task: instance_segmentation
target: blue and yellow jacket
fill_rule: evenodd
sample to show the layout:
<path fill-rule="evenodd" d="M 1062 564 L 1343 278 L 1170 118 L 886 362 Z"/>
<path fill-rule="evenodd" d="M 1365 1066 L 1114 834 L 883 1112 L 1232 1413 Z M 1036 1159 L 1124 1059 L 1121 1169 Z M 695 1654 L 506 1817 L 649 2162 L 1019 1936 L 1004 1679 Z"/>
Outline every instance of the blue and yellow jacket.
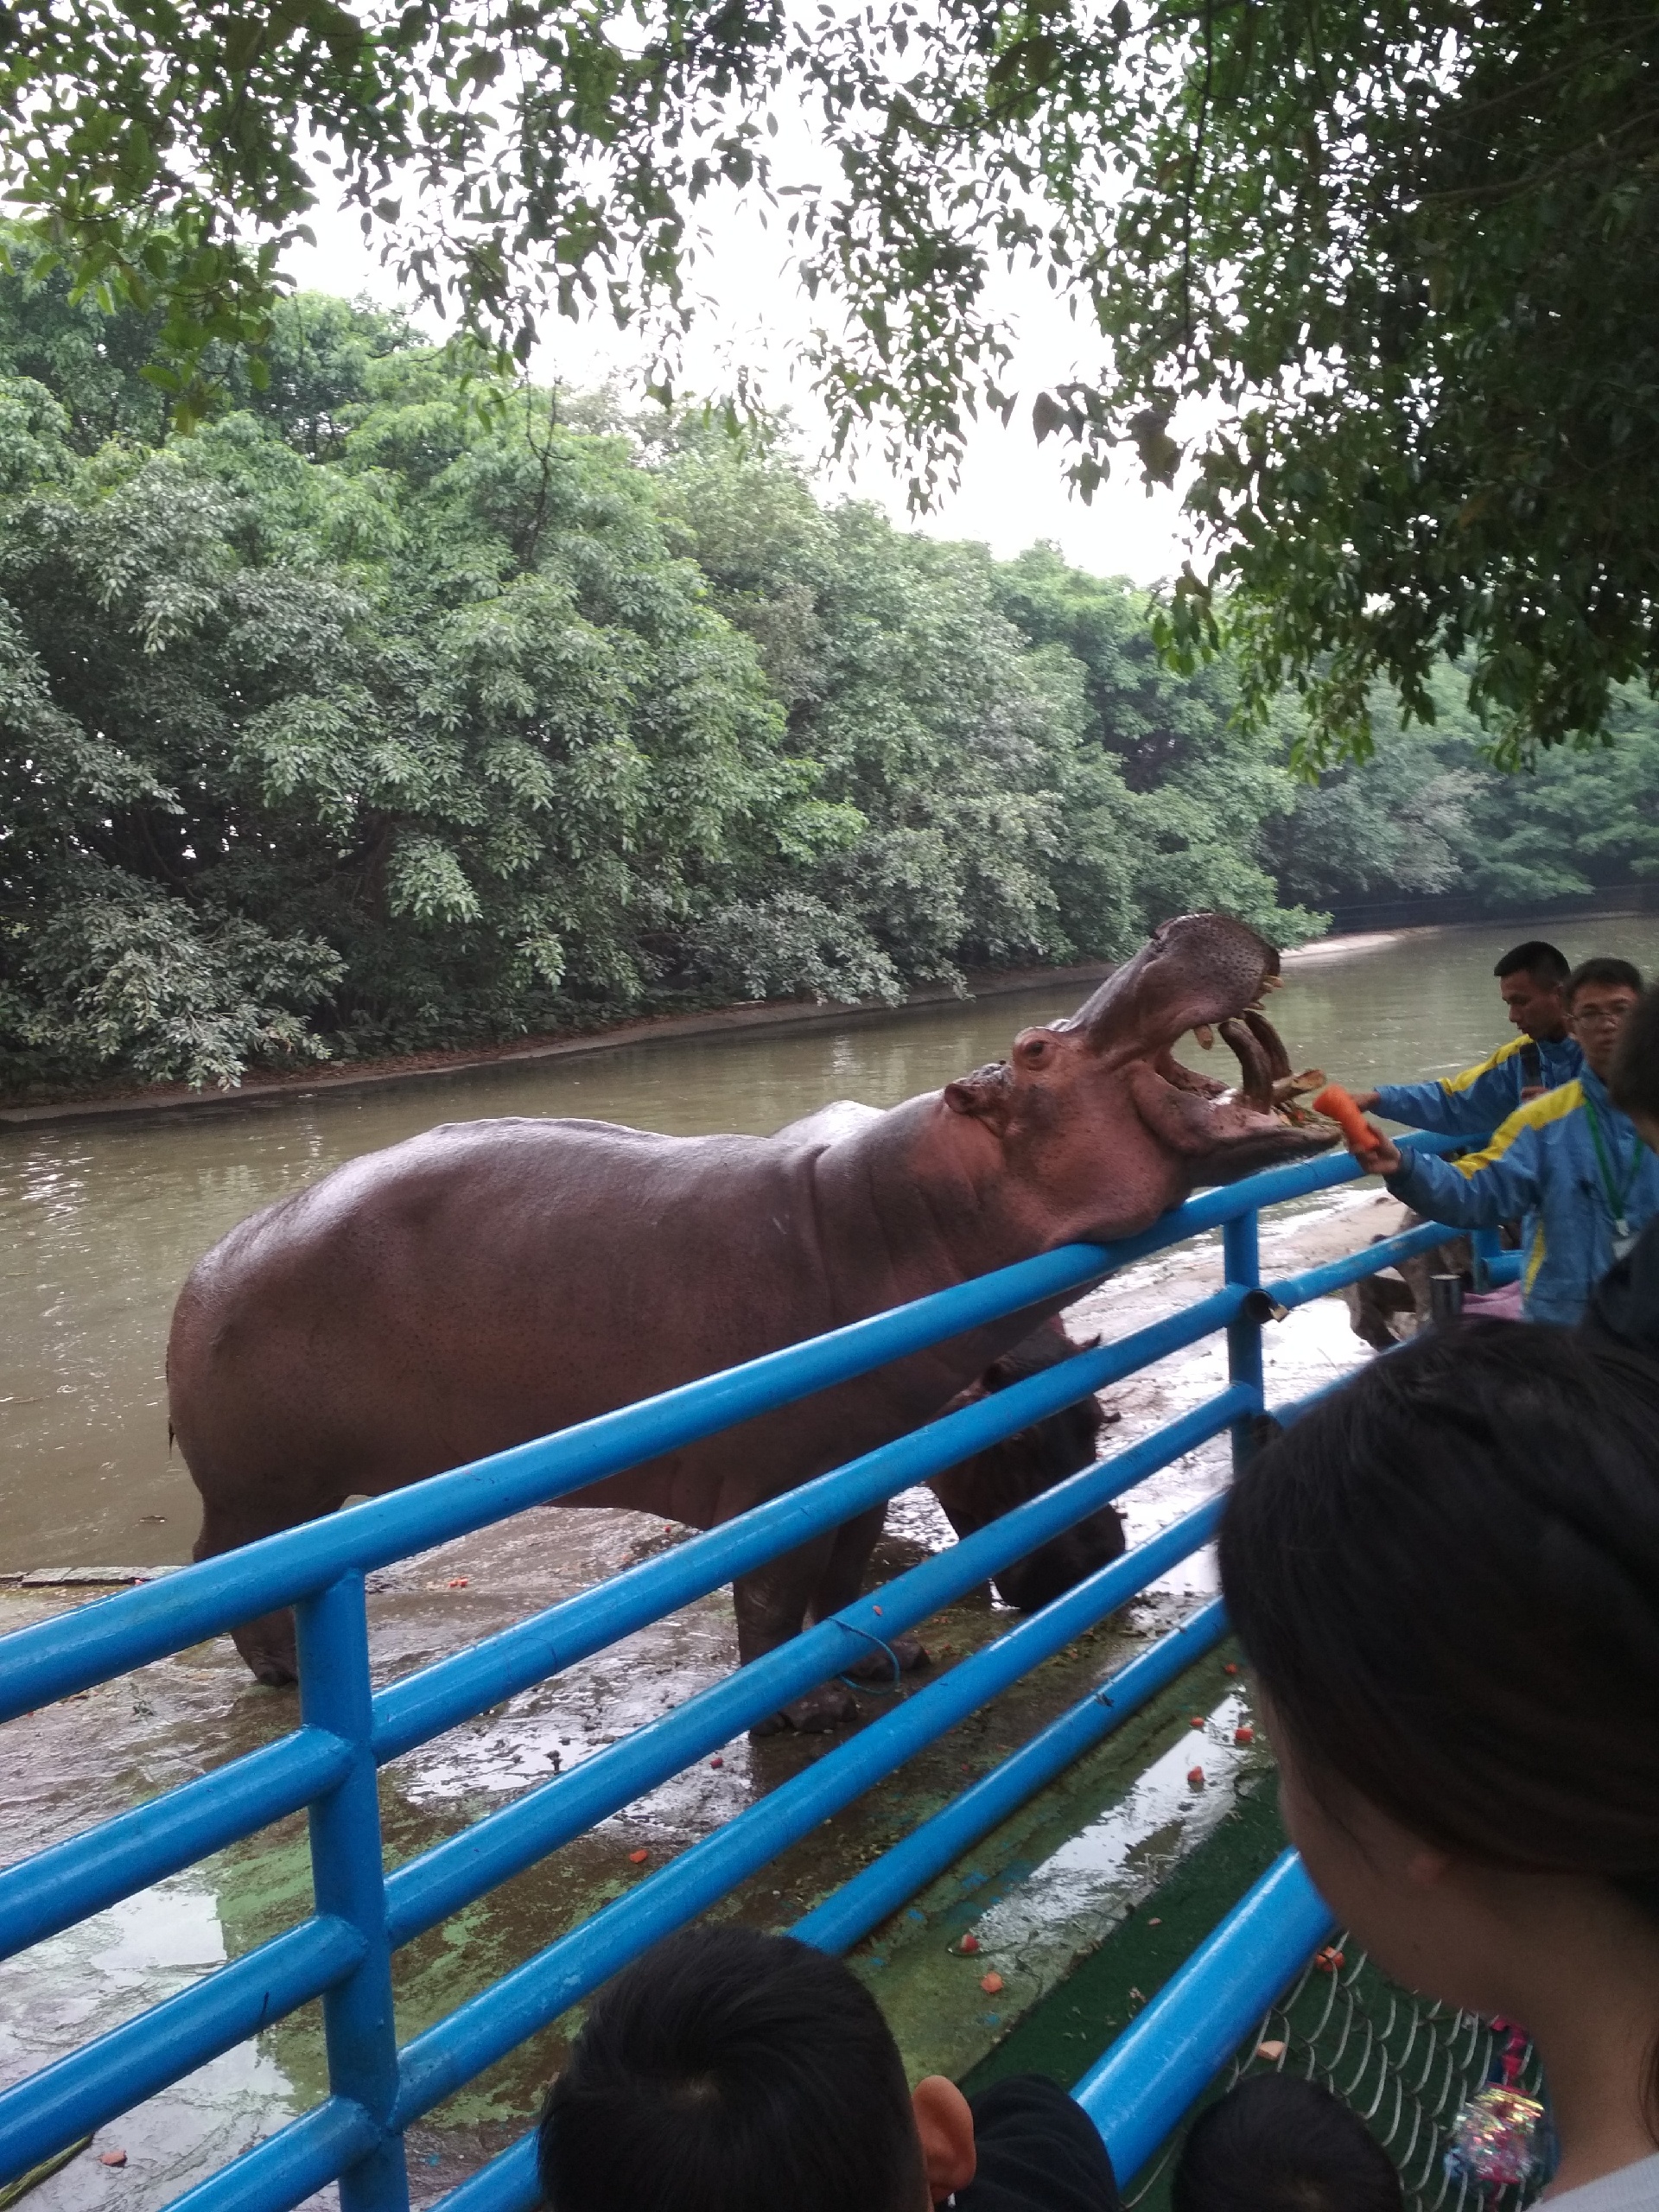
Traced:
<path fill-rule="evenodd" d="M 1404 1155 L 1401 1171 L 1385 1179 L 1389 1192 L 1429 1219 L 1473 1228 L 1526 1216 L 1521 1279 L 1525 1313 L 1530 1320 L 1571 1326 L 1580 1320 L 1591 1290 L 1613 1262 L 1614 1212 L 1597 1154 L 1586 1101 L 1593 1107 L 1614 1191 L 1632 1233 L 1659 1212 L 1659 1159 L 1644 1146 L 1632 1122 L 1614 1106 L 1601 1080 L 1586 1068 L 1580 1077 L 1528 1103 L 1507 1118 L 1484 1148 L 1450 1162 L 1421 1152 Z"/>
<path fill-rule="evenodd" d="M 1478 1064 L 1451 1077 L 1408 1084 L 1378 1086 L 1376 1113 L 1389 1121 L 1440 1134 L 1484 1136 L 1521 1106 L 1522 1088 L 1554 1089 L 1577 1078 L 1583 1066 L 1581 1049 L 1573 1038 L 1550 1042 L 1517 1034 Z"/>

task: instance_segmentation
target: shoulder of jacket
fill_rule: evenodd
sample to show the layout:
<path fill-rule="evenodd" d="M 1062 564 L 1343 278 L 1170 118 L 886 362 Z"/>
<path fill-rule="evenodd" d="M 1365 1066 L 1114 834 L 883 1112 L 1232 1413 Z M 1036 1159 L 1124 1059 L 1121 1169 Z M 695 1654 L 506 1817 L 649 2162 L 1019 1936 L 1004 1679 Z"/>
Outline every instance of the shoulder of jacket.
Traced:
<path fill-rule="evenodd" d="M 1483 1060 L 1449 1077 L 1441 1078 L 1443 1088 L 1454 1093 L 1469 1089 L 1479 1079 L 1500 1068 L 1520 1051 L 1525 1040 L 1516 1038 L 1498 1046 Z"/>
<path fill-rule="evenodd" d="M 1586 1095 L 1582 1081 L 1575 1077 L 1519 1107 L 1504 1125 L 1519 1124 L 1535 1128 L 1541 1128 L 1567 1118 L 1584 1106 Z"/>
<path fill-rule="evenodd" d="M 1465 1176 L 1501 1161 L 1520 1139 L 1529 1135 L 1535 1135 L 1573 1116 L 1583 1104 L 1584 1095 L 1582 1084 L 1575 1078 L 1519 1106 L 1504 1119 L 1481 1152 L 1468 1156 L 1455 1164 Z"/>

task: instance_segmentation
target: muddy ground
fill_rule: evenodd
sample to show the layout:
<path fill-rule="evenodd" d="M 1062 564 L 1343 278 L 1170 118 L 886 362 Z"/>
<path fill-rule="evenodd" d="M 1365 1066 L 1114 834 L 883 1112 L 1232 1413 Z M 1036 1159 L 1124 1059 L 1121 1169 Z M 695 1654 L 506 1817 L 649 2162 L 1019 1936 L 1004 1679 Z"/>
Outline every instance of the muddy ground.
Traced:
<path fill-rule="evenodd" d="M 881 1995 L 912 2069 L 966 2073 L 1220 1821 L 1262 1756 L 1232 1741 L 1248 1710 L 1238 1681 L 1212 1656 L 857 1949 L 856 1961 Z M 10 2082 L 304 1916 L 310 1897 L 304 1820 L 300 1815 L 0 1967 L 0 2085 Z M 730 1596 L 723 1590 L 394 1763 L 381 1778 L 388 1862 L 405 1860 L 691 1696 L 729 1671 L 735 1656 Z M 255 1687 L 221 1640 L 9 1725 L 0 1859 L 8 1862 L 256 1746 L 295 1725 L 294 1696 Z M 416 2032 L 842 1741 L 842 1735 L 734 1742 L 402 1952 L 396 1970 L 400 2033 Z M 784 1927 L 1211 1593 L 1213 1567 L 1196 1557 L 772 1864 L 721 1910 L 760 1925 Z M 546 1507 L 376 1575 L 371 1583 L 372 1649 L 378 1682 L 413 1670 L 683 1537 L 652 1516 Z M 29 2196 L 30 2212 L 149 2212 L 323 2094 L 315 2006 L 128 2115 Z M 411 2138 L 411 2169 L 423 2202 L 523 2130 L 563 2048 L 568 2020 L 468 2087 Z M 1078 1302 L 1073 1324 L 1121 1336 L 1216 1287 L 1221 1269 L 1214 1238 L 1125 1272 Z M 1293 1272 L 1394 1227 L 1399 1210 L 1369 1192 L 1348 1192 L 1280 1214 L 1262 1230 L 1263 1274 Z M 1268 1331 L 1268 1399 L 1287 1402 L 1365 1357 L 1338 1300 L 1322 1300 Z M 1225 1377 L 1218 1338 L 1152 1368 L 1109 1394 L 1117 1449 L 1211 1394 Z M 1221 1441 L 1161 1471 L 1126 1500 L 1131 1543 L 1173 1521 L 1224 1479 Z M 884 1580 L 951 1539 L 925 1491 L 895 1500 L 874 1573 Z M 946 1609 L 924 1631 L 938 1669 L 999 1635 L 1012 1618 L 983 1591 Z M 93 1599 L 87 1590 L 0 1585 L 0 1630 Z M 969 1962 L 954 1947 L 970 1927 L 983 1948 Z M 889 1696 L 861 1697 L 863 1721 L 888 1709 Z M 1185 1780 L 1196 1754 L 1206 1771 L 1201 1790 Z M 992 1999 L 978 1986 L 988 1970 L 1005 1984 Z M 98 2162 L 110 2147 L 127 2152 L 118 2169 Z"/>

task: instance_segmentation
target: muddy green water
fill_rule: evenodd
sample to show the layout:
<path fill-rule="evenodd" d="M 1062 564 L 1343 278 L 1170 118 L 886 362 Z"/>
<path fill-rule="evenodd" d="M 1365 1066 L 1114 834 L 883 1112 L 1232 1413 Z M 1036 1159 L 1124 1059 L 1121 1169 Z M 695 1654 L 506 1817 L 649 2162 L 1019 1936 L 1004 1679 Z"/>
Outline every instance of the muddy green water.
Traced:
<path fill-rule="evenodd" d="M 187 1557 L 195 1529 L 194 1491 L 168 1444 L 162 1365 L 169 1313 L 181 1283 L 199 1255 L 244 1216 L 360 1153 L 391 1144 L 442 1122 L 501 1115 L 587 1116 L 677 1133 L 769 1130 L 837 1096 L 886 1106 L 1002 1053 L 1019 1028 L 1068 1010 L 1075 993 L 1042 990 L 856 1020 L 836 1029 L 721 1035 L 623 1047 L 570 1061 L 488 1071 L 268 1104 L 0 1133 L 0 1572 L 43 1566 L 149 1564 Z M 1515 922 L 1333 942 L 1292 957 L 1274 1012 L 1296 1065 L 1317 1064 L 1351 1084 L 1449 1071 L 1479 1056 L 1508 1032 L 1490 970 L 1497 953 L 1534 931 Z M 1659 966 L 1659 916 L 1623 916 L 1542 927 L 1573 958 L 1608 950 Z"/>

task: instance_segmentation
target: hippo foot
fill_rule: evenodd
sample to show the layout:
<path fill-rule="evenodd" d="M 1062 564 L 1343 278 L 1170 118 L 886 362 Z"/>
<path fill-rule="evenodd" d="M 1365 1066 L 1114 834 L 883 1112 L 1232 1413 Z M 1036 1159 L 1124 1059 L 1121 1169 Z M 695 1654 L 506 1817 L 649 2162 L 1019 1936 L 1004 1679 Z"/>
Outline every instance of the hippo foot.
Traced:
<path fill-rule="evenodd" d="M 298 1677 L 293 1668 L 277 1658 L 268 1657 L 250 1662 L 254 1681 L 262 1685 L 279 1689 L 291 1688 L 296 1685 Z"/>
<path fill-rule="evenodd" d="M 842 1685 L 831 1683 L 821 1686 L 758 1723 L 750 1731 L 751 1738 L 765 1738 L 791 1728 L 801 1732 L 825 1732 L 859 1716 L 855 1697 Z"/>
<path fill-rule="evenodd" d="M 901 1675 L 912 1674 L 931 1664 L 930 1654 L 917 1638 L 896 1636 L 887 1639 L 886 1650 L 872 1648 L 868 1654 L 846 1668 L 843 1674 L 855 1681 L 886 1684 L 893 1681 L 893 1666 L 888 1652 L 897 1659 Z"/>

